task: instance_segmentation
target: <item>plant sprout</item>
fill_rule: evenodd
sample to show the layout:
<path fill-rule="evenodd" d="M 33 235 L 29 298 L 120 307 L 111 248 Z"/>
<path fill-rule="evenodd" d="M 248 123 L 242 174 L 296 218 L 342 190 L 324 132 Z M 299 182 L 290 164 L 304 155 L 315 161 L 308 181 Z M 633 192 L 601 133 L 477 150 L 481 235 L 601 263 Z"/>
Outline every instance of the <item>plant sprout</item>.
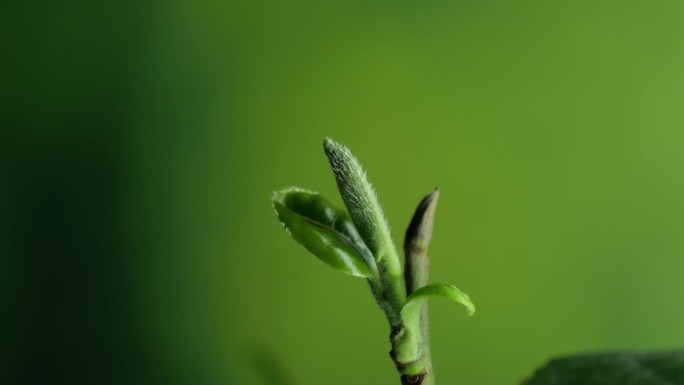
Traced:
<path fill-rule="evenodd" d="M 274 192 L 272 201 L 277 217 L 290 235 L 324 263 L 341 272 L 366 279 L 377 304 L 384 313 L 390 325 L 391 357 L 400 375 L 402 384 L 415 384 L 430 385 L 436 383 L 430 355 L 427 305 L 425 300 L 430 297 L 442 297 L 463 304 L 470 316 L 476 311 L 470 298 L 453 285 L 441 283 L 429 284 L 429 261 L 427 253 L 432 234 L 433 221 L 439 193 L 437 188 L 419 203 L 405 236 L 404 245 L 405 263 L 403 267 L 391 237 L 388 225 L 377 197 L 360 164 L 346 147 L 327 137 L 324 142 L 324 148 L 334 174 L 346 210 L 336 206 L 315 192 L 301 188 L 293 187 Z"/>

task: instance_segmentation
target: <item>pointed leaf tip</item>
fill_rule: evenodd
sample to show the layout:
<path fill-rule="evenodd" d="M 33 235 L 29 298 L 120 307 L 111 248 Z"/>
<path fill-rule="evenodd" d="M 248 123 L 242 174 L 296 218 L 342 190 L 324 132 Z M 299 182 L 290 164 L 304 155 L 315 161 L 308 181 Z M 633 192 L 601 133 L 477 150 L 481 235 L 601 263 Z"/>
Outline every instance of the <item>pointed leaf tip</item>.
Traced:
<path fill-rule="evenodd" d="M 354 276 L 363 277 L 372 277 L 375 266 L 369 266 L 368 262 L 374 263 L 372 256 L 363 243 L 346 211 L 339 209 L 316 193 L 308 190 L 297 188 L 289 188 L 274 192 L 272 199 L 272 203 L 277 216 L 281 223 L 291 236 L 322 261 L 335 269 Z"/>
<path fill-rule="evenodd" d="M 437 204 L 439 197 L 439 189 L 435 188 L 432 192 L 423 198 L 416 209 L 405 235 L 404 246 L 406 250 L 412 247 L 418 248 L 425 253 L 432 237 L 434 217 Z"/>

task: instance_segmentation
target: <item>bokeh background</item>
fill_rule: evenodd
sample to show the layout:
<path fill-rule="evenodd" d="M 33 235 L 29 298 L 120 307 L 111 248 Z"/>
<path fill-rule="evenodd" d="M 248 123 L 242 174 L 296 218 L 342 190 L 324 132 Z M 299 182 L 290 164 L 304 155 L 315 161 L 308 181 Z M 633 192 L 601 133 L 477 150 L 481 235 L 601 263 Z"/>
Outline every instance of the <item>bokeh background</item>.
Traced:
<path fill-rule="evenodd" d="M 283 232 L 269 205 L 271 191 L 291 184 L 314 189 L 340 203 L 321 145 L 326 134 L 348 145 L 364 164 L 383 204 L 398 245 L 418 200 L 437 185 L 442 189 L 431 250 L 433 280 L 455 283 L 475 300 L 479 313 L 468 319 L 460 306 L 440 301 L 431 302 L 433 353 L 439 384 L 516 384 L 552 356 L 588 351 L 669 349 L 684 346 L 684 107 L 684 4 L 680 1 L 295 1 L 73 1 L 3 2 L 0 6 L 1 183 L 0 194 L 0 383 L 6 384 L 398 384 L 389 356 L 388 328 L 364 281 L 336 273 L 311 256 Z"/>

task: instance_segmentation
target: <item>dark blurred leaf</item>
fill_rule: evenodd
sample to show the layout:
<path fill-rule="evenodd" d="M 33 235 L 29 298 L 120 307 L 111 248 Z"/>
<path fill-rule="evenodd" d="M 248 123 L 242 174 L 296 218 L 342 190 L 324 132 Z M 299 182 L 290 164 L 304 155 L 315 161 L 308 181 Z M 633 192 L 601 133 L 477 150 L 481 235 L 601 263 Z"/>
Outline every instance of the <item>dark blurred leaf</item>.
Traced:
<path fill-rule="evenodd" d="M 588 355 L 553 359 L 544 367 L 536 371 L 533 378 L 523 383 L 527 385 L 684 385 L 684 351 L 676 351 L 672 352 L 646 353 L 621 353 Z"/>
<path fill-rule="evenodd" d="M 251 357 L 250 361 L 253 366 L 262 377 L 267 385 L 293 385 L 294 383 L 291 378 L 291 377 L 283 365 L 282 361 L 269 349 L 263 349 L 255 352 Z"/>

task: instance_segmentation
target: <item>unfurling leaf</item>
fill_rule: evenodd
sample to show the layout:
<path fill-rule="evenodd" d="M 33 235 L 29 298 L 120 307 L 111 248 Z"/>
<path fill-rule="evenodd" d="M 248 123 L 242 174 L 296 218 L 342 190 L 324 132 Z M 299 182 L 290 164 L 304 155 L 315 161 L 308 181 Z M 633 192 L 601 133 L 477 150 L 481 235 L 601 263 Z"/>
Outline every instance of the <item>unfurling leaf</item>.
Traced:
<path fill-rule="evenodd" d="M 388 225 L 374 190 L 366 177 L 365 172 L 358 161 L 351 153 L 348 148 L 327 137 L 324 142 L 324 148 L 331 165 L 342 198 L 360 235 L 374 256 L 376 261 L 385 264 L 391 275 L 396 276 L 401 275 L 401 266 L 398 255 L 392 241 Z"/>
<path fill-rule="evenodd" d="M 317 193 L 297 188 L 291 188 L 275 192 L 272 199 L 272 203 L 279 220 L 295 240 L 306 247 L 313 254 L 325 263 L 339 271 L 359 277 L 372 277 L 375 270 L 375 263 L 372 256 L 361 239 L 347 212 L 334 206 Z"/>
<path fill-rule="evenodd" d="M 406 302 L 401 311 L 402 317 L 406 323 L 410 324 L 416 322 L 420 314 L 421 306 L 416 306 L 429 297 L 439 297 L 449 299 L 464 305 L 469 315 L 475 314 L 475 306 L 467 295 L 454 286 L 449 284 L 439 283 L 435 283 L 420 288 L 415 291 L 408 297 Z"/>

